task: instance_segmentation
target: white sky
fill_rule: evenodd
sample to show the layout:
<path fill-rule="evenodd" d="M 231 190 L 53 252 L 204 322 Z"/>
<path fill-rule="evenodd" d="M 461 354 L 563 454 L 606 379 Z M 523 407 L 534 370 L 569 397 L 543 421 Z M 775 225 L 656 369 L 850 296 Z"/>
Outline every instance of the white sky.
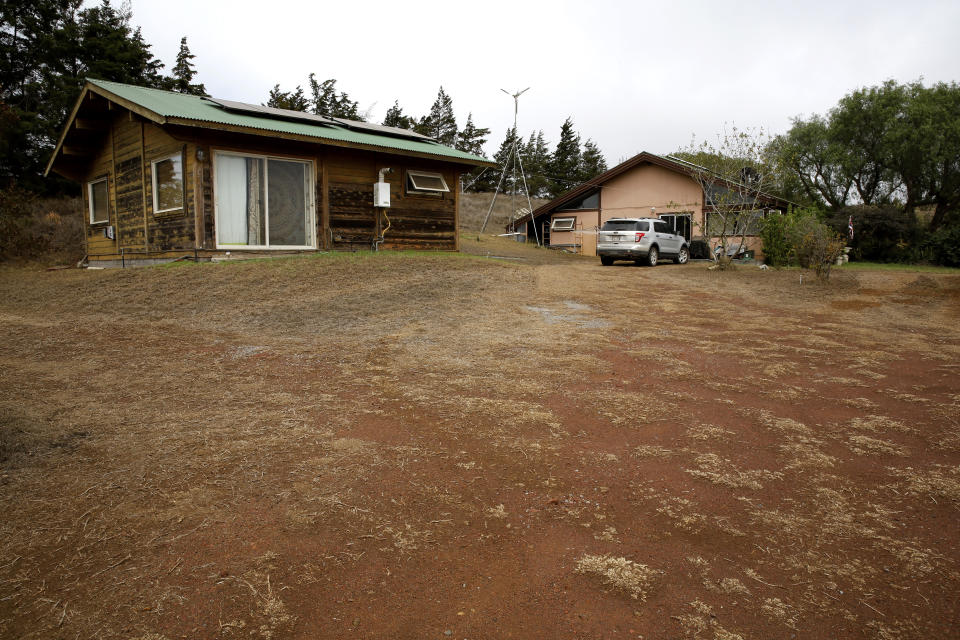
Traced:
<path fill-rule="evenodd" d="M 520 99 L 520 133 L 542 128 L 552 149 L 564 119 L 570 115 L 583 139 L 594 138 L 611 166 L 643 150 L 665 154 L 687 146 L 693 137 L 713 139 L 726 123 L 761 128 L 775 134 L 788 129 L 793 116 L 825 112 L 850 90 L 888 80 L 960 81 L 960 2 L 927 0 L 858 2 L 813 0 L 789 2 L 645 1 L 541 2 L 486 0 L 472 3 L 451 1 L 340 2 L 281 0 L 132 0 L 133 20 L 169 71 L 184 34 L 195 57 L 198 78 L 215 97 L 262 104 L 275 82 L 287 90 L 306 83 L 311 71 L 321 80 L 331 77 L 379 123 L 395 99 L 409 116 L 427 113 L 441 84 L 451 97 L 460 127 L 471 110 L 476 125 L 491 128 L 486 153 L 493 154 L 513 120 L 513 100 L 499 90 L 531 89 Z"/>

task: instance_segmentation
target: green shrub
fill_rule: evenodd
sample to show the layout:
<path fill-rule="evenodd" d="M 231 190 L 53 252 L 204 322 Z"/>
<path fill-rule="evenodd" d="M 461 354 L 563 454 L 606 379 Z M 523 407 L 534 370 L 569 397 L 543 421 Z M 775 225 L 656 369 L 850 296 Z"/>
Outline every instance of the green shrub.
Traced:
<path fill-rule="evenodd" d="M 956 223 L 950 226 L 944 227 L 927 235 L 922 244 L 922 256 L 926 259 L 935 264 L 943 266 L 960 267 L 960 223 Z"/>
<path fill-rule="evenodd" d="M 791 214 L 785 215 L 770 215 L 763 220 L 760 233 L 763 245 L 764 263 L 778 268 L 789 264 L 791 250 L 787 235 Z"/>
<path fill-rule="evenodd" d="M 829 278 L 830 272 L 837 259 L 843 252 L 845 245 L 844 239 L 829 226 L 821 222 L 815 213 L 807 211 L 799 211 L 790 214 L 787 224 L 787 238 L 793 259 L 802 267 L 814 270 L 818 278 L 825 280 Z"/>

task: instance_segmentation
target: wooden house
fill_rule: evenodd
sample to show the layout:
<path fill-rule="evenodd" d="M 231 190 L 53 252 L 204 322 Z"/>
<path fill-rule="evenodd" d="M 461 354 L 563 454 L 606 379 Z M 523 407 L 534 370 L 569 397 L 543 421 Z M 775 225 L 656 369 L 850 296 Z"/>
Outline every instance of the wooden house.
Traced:
<path fill-rule="evenodd" d="M 102 264 L 176 259 L 185 255 L 202 258 L 233 252 L 264 253 L 373 248 L 457 250 L 459 175 L 477 166 L 494 166 L 487 159 L 444 146 L 412 131 L 373 124 L 97 80 L 87 80 L 46 169 L 82 184 L 88 260 Z"/>
<path fill-rule="evenodd" d="M 508 225 L 508 230 L 516 229 L 533 239 L 535 228 L 539 238 L 551 247 L 572 250 L 585 255 L 596 255 L 596 232 L 608 219 L 630 217 L 654 217 L 666 220 L 674 231 L 684 236 L 688 242 L 700 239 L 712 248 L 718 239 L 712 232 L 715 225 L 711 218 L 715 194 L 705 193 L 702 183 L 694 177 L 702 168 L 679 159 L 642 152 L 591 180 L 568 191 Z M 784 212 L 791 202 L 760 192 L 749 199 L 751 215 L 738 217 L 738 224 L 746 224 L 744 229 L 728 229 L 738 242 L 743 237 L 743 250 L 753 250 L 759 258 L 762 252 L 762 244 L 759 237 L 759 220 L 773 212 Z M 724 187 L 719 179 L 713 188 L 718 189 Z"/>

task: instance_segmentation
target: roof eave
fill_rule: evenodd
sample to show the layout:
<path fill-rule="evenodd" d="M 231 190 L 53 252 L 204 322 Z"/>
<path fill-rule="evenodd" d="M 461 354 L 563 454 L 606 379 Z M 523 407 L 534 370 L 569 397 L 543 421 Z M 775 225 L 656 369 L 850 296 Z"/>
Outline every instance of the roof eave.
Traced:
<path fill-rule="evenodd" d="M 73 124 L 80 108 L 84 101 L 90 93 L 94 93 L 147 119 L 162 125 L 167 120 L 163 116 L 119 96 L 87 80 L 62 130 L 57 143 L 44 171 L 43 177 L 47 177 L 60 153 L 65 139 Z"/>

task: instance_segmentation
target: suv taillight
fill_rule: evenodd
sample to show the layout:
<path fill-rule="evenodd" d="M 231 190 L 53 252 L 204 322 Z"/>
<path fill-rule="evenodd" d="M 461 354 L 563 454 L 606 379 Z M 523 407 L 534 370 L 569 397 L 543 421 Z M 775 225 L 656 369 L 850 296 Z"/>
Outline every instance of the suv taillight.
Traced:
<path fill-rule="evenodd" d="M 641 232 L 639 232 L 635 234 L 635 242 L 638 242 L 643 238 L 645 234 Z"/>

